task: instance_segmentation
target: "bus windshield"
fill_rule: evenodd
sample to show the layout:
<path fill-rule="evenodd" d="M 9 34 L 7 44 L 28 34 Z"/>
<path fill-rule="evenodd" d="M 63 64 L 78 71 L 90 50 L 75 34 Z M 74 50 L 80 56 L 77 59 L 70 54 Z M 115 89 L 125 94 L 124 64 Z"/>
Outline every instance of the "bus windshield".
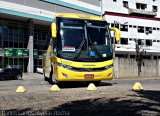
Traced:
<path fill-rule="evenodd" d="M 66 59 L 80 61 L 90 61 L 88 62 L 95 61 L 101 61 L 112 58 L 112 52 L 111 39 L 108 27 L 106 22 L 104 21 L 96 21 L 72 19 L 60 19 L 58 25 L 59 23 L 59 35 L 57 48 L 58 52 L 58 56 L 63 58 Z"/>

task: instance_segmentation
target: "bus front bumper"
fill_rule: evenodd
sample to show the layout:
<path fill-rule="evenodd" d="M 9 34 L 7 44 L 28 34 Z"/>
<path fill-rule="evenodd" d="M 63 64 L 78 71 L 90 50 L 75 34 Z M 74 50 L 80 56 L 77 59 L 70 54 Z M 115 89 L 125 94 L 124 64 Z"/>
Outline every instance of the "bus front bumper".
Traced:
<path fill-rule="evenodd" d="M 80 72 L 76 71 L 63 68 L 64 67 L 57 66 L 57 70 L 58 74 L 57 77 L 58 75 L 58 81 L 95 81 L 108 80 L 112 80 L 113 76 L 113 67 L 110 68 L 102 71 L 90 72 Z"/>

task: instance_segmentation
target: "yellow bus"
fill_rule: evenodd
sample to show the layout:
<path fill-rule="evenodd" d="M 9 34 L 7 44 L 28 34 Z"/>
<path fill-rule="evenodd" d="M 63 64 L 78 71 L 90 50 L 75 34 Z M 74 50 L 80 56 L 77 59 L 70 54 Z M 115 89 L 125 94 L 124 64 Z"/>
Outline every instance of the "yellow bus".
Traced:
<path fill-rule="evenodd" d="M 49 81 L 50 83 L 66 81 L 86 81 L 98 83 L 102 80 L 111 80 L 113 77 L 113 52 L 110 32 L 111 30 L 115 31 L 116 42 L 120 40 L 120 31 L 115 27 L 109 28 L 107 22 L 101 17 L 90 15 L 81 14 L 67 13 L 57 13 L 55 18 L 51 25 L 52 38 L 49 46 L 45 56 L 43 59 L 43 65 L 44 79 Z"/>

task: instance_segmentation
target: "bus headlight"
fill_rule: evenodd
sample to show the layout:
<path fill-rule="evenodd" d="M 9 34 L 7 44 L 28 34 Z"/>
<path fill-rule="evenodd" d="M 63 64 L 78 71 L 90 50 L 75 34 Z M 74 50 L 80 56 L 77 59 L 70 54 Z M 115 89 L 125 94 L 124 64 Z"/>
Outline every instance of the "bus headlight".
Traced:
<path fill-rule="evenodd" d="M 67 65 L 62 64 L 57 62 L 57 65 L 63 68 L 68 69 L 72 69 L 72 67 Z"/>
<path fill-rule="evenodd" d="M 72 67 L 71 66 L 63 65 L 63 68 L 68 69 L 72 69 Z"/>
<path fill-rule="evenodd" d="M 105 69 L 108 69 L 113 67 L 113 64 L 109 64 L 111 65 L 105 66 Z"/>

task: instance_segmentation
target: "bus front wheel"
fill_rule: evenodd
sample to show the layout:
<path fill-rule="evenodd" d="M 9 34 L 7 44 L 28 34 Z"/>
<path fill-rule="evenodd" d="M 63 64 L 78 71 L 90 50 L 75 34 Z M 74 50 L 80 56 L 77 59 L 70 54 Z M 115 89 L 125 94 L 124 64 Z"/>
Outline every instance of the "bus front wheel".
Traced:
<path fill-rule="evenodd" d="M 48 81 L 48 79 L 45 75 L 45 73 L 43 73 L 44 77 L 44 81 Z"/>
<path fill-rule="evenodd" d="M 89 83 L 93 83 L 94 85 L 98 85 L 102 82 L 100 81 L 93 81 Z"/>
<path fill-rule="evenodd" d="M 50 72 L 49 83 L 53 85 L 53 84 L 57 84 L 57 82 L 53 77 L 53 71 Z"/>

